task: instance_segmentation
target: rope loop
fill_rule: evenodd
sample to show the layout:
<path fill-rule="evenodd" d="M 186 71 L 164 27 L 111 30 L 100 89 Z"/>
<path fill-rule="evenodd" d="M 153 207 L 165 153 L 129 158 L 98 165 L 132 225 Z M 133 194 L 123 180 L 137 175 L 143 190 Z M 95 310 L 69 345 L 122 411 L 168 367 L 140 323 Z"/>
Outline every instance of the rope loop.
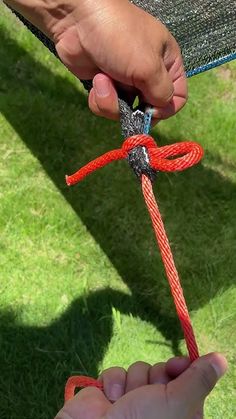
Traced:
<path fill-rule="evenodd" d="M 64 397 L 65 401 L 67 401 L 74 397 L 75 393 L 75 390 L 87 387 L 96 387 L 101 390 L 103 390 L 103 384 L 102 382 L 91 377 L 83 376 L 71 376 L 67 381 L 65 388 Z"/>
<path fill-rule="evenodd" d="M 203 155 L 203 150 L 201 146 L 196 142 L 186 141 L 165 146 L 149 149 L 150 163 L 153 169 L 161 171 L 171 172 L 176 171 L 182 171 L 198 163 L 202 159 Z M 179 155 L 181 157 L 174 158 Z"/>
<path fill-rule="evenodd" d="M 137 147 L 146 147 L 149 159 L 150 168 L 155 171 L 162 171 L 171 172 L 184 170 L 198 163 L 203 156 L 203 149 L 198 143 L 187 141 L 159 147 L 151 136 L 146 134 L 139 134 L 127 138 L 120 149 L 112 150 L 90 162 L 79 170 L 74 174 L 70 176 L 66 176 L 66 181 L 67 185 L 74 185 L 91 173 L 100 168 L 105 166 L 113 161 L 127 158 L 130 152 Z"/>
<path fill-rule="evenodd" d="M 122 150 L 127 153 L 137 146 L 142 146 L 146 147 L 149 156 L 151 168 L 157 171 L 165 171 L 169 172 L 180 171 L 184 170 L 198 163 L 201 159 L 203 155 L 203 151 L 202 147 L 198 144 L 194 142 L 189 141 L 177 143 L 160 147 L 159 148 L 153 138 L 149 135 L 141 134 L 130 137 L 124 141 L 122 146 Z M 182 156 L 180 157 L 174 158 L 177 156 Z"/>

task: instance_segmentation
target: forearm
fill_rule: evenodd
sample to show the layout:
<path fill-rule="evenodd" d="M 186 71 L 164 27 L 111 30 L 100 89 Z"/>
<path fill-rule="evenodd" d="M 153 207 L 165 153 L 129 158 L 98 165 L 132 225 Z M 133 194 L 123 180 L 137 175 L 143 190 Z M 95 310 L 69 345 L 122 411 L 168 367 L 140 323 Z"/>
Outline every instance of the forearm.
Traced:
<path fill-rule="evenodd" d="M 93 26 L 102 22 L 102 10 L 110 7 L 111 3 L 120 9 L 122 4 L 130 4 L 128 0 L 58 0 L 4 0 L 7 5 L 22 15 L 29 21 L 37 27 L 56 43 L 58 42 L 65 29 L 74 25 L 77 25 L 84 21 L 90 20 L 91 15 L 95 16 L 95 21 L 93 20 Z"/>
<path fill-rule="evenodd" d="M 72 13 L 75 8 L 75 4 L 79 2 L 79 0 L 4 0 L 6 4 L 16 11 L 18 12 L 37 27 L 49 37 L 54 40 L 55 26 L 57 26 L 57 34 L 58 32 L 58 25 L 64 26 L 63 25 L 64 20 L 73 19 Z"/>

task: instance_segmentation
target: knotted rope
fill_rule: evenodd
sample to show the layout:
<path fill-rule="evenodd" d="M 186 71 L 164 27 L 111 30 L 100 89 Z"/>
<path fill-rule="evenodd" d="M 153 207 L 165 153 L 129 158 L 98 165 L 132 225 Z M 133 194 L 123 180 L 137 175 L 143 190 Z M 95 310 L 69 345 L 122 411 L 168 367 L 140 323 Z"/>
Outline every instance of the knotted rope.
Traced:
<path fill-rule="evenodd" d="M 160 251 L 176 309 L 183 331 L 191 362 L 199 357 L 199 353 L 190 318 L 180 282 L 178 273 L 176 268 L 168 239 L 159 209 L 153 192 L 152 183 L 155 177 L 157 171 L 162 171 L 171 172 L 184 170 L 198 163 L 201 159 L 203 155 L 203 150 L 201 146 L 194 142 L 185 142 L 159 147 L 151 136 L 146 134 L 139 134 L 132 136 L 125 140 L 121 148 L 110 151 L 90 162 L 71 176 L 66 176 L 66 181 L 68 185 L 74 185 L 96 170 L 116 160 L 127 159 L 129 163 L 141 180 L 142 190 L 146 205 L 150 215 L 156 238 Z M 74 395 L 75 388 L 91 386 L 95 386 L 102 390 L 103 386 L 101 382 L 92 378 L 81 376 L 72 376 L 67 382 L 65 390 L 65 400 L 71 399 Z"/>
<path fill-rule="evenodd" d="M 131 156 L 129 153 L 137 147 L 145 147 L 148 153 L 147 162 L 154 171 L 162 171 L 167 172 L 182 171 L 198 163 L 201 159 L 203 155 L 202 147 L 197 143 L 188 141 L 165 146 L 159 148 L 151 136 L 146 134 L 139 134 L 130 137 L 125 140 L 121 148 L 110 151 L 95 159 L 88 163 L 74 174 L 70 176 L 66 176 L 66 181 L 69 186 L 73 185 L 79 182 L 89 174 L 99 169 L 116 160 L 127 159 Z M 172 158 L 177 156 L 182 156 L 177 158 Z"/>

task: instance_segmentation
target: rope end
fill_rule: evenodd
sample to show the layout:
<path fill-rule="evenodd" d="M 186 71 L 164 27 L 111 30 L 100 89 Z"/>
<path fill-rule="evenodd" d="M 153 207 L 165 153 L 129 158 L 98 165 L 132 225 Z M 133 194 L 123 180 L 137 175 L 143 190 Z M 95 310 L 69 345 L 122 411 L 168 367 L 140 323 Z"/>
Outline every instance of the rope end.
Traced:
<path fill-rule="evenodd" d="M 70 176 L 66 175 L 65 178 L 65 179 L 67 186 L 71 186 L 72 184 L 71 179 L 70 181 Z"/>

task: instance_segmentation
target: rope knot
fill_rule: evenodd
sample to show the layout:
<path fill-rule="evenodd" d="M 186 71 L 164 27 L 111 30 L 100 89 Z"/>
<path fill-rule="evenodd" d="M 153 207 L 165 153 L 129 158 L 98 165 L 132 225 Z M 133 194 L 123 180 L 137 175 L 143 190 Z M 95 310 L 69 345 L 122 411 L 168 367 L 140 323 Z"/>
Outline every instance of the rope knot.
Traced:
<path fill-rule="evenodd" d="M 148 150 L 152 147 L 157 147 L 157 146 L 154 140 L 151 136 L 145 134 L 141 134 L 130 137 L 123 142 L 122 149 L 126 156 L 126 158 L 130 166 L 133 170 L 136 175 L 139 179 L 143 174 L 147 175 L 153 183 L 156 178 L 156 171 L 150 166 L 150 162 Z"/>
<path fill-rule="evenodd" d="M 65 178 L 68 185 L 74 185 L 80 181 L 89 174 L 98 169 L 116 160 L 127 159 L 130 165 L 138 177 L 145 173 L 153 182 L 157 171 L 171 172 L 184 170 L 198 163 L 201 159 L 203 155 L 203 150 L 201 146 L 194 142 L 182 142 L 159 147 L 151 136 L 146 134 L 139 134 L 127 138 L 120 149 L 112 150 L 90 162 L 74 174 Z"/>
<path fill-rule="evenodd" d="M 187 141 L 159 147 L 151 136 L 146 134 L 139 134 L 131 137 L 125 140 L 122 146 L 122 150 L 127 154 L 128 161 L 133 168 L 131 160 L 135 159 L 132 153 L 139 147 L 143 149 L 140 159 L 137 163 L 138 168 L 135 167 L 135 172 L 146 173 L 147 171 L 146 166 L 149 166 L 147 170 L 158 171 L 165 171 L 169 172 L 176 171 L 182 171 L 198 163 L 203 155 L 203 150 L 201 146 L 195 142 Z M 141 161 L 144 160 L 144 163 Z"/>

